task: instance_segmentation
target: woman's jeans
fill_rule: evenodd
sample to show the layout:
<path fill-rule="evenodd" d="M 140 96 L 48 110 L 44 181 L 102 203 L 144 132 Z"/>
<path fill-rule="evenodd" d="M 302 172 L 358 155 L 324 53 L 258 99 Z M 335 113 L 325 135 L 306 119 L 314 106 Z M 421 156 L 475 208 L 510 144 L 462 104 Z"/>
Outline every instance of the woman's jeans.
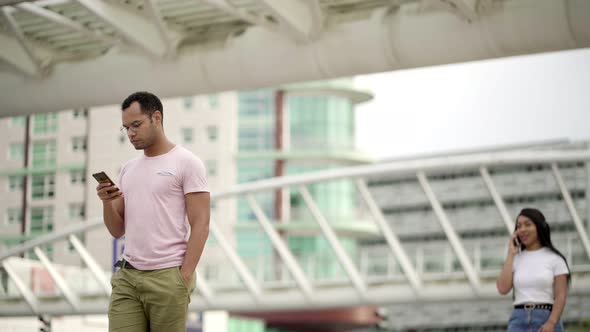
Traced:
<path fill-rule="evenodd" d="M 508 332 L 537 332 L 540 327 L 547 321 L 550 315 L 551 311 L 544 309 L 514 309 L 510 317 L 508 325 Z M 554 332 L 564 332 L 563 325 L 560 319 L 555 326 Z"/>

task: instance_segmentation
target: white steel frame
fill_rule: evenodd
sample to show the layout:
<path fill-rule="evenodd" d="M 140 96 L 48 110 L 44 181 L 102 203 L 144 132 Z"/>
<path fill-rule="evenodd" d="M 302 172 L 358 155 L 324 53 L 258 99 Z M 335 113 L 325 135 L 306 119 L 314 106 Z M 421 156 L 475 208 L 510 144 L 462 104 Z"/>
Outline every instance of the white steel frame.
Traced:
<path fill-rule="evenodd" d="M 215 222 L 211 221 L 210 230 L 242 281 L 243 287 L 230 291 L 223 291 L 211 286 L 212 281 L 197 273 L 198 294 L 194 294 L 191 308 L 197 310 L 215 309 L 253 311 L 323 308 L 363 305 L 377 305 L 421 301 L 496 299 L 495 276 L 483 273 L 470 259 L 460 238 L 444 210 L 428 179 L 428 172 L 463 169 L 478 170 L 509 232 L 514 227 L 501 195 L 488 171 L 489 167 L 504 165 L 550 164 L 586 253 L 590 260 L 590 244 L 587 233 L 558 167 L 558 163 L 590 162 L 590 150 L 574 151 L 526 151 L 493 153 L 399 161 L 363 166 L 350 167 L 270 179 L 239 185 L 227 191 L 213 194 L 212 200 L 230 199 L 245 197 L 266 235 L 295 282 L 276 289 L 268 288 L 258 280 Z M 0 316 L 21 316 L 45 314 L 53 315 L 105 313 L 110 292 L 107 276 L 78 239 L 76 235 L 102 226 L 102 219 L 76 224 L 32 240 L 0 253 L 0 263 L 22 296 L 22 301 L 3 301 L 0 296 Z M 419 274 L 419 264 L 413 264 L 392 226 L 386 219 L 368 189 L 365 179 L 382 174 L 401 176 L 416 176 L 454 252 L 461 264 L 463 275 L 442 275 L 435 283 Z M 333 224 L 328 221 L 308 189 L 309 185 L 340 179 L 350 179 L 354 182 L 388 248 L 402 269 L 404 278 L 386 277 L 378 282 L 371 282 L 364 276 L 340 243 Z M 254 194 L 292 188 L 298 189 L 305 203 L 336 256 L 349 280 L 327 284 L 316 283 L 304 271 L 279 234 L 277 226 L 270 221 L 254 198 Z M 74 292 L 56 270 L 54 265 L 40 248 L 45 245 L 66 239 L 72 244 L 102 289 L 103 297 L 88 298 Z M 13 263 L 30 250 L 35 252 L 61 291 L 62 298 L 48 301 L 35 295 L 15 271 Z M 583 274 L 578 277 L 572 291 L 578 294 L 590 294 L 590 278 Z"/>

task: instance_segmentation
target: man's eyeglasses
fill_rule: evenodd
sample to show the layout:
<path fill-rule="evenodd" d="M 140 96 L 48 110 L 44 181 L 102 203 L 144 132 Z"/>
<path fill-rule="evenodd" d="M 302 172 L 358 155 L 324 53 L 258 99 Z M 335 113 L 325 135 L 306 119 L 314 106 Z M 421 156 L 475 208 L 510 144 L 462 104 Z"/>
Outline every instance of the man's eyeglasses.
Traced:
<path fill-rule="evenodd" d="M 120 129 L 120 131 L 124 134 L 129 134 L 127 133 L 131 130 L 133 132 L 137 133 L 139 129 L 143 122 L 144 122 L 149 118 L 146 118 L 140 121 L 134 121 L 129 127 L 123 126 Z"/>

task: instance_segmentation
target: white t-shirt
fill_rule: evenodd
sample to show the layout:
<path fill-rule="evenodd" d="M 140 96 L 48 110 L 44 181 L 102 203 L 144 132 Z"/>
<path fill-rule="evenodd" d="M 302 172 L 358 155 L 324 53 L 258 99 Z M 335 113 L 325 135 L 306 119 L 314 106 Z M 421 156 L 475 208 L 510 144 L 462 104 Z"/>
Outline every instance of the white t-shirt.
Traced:
<path fill-rule="evenodd" d="M 515 256 L 513 263 L 513 279 L 515 299 L 514 304 L 537 303 L 554 303 L 554 292 L 553 285 L 555 276 L 569 274 L 565 261 L 558 255 L 545 246 L 539 250 L 531 251 L 525 250 Z"/>
<path fill-rule="evenodd" d="M 187 245 L 188 227 L 185 203 L 185 194 L 195 192 L 209 192 L 205 167 L 200 159 L 191 152 L 180 146 L 176 146 L 167 153 L 153 157 L 142 155 L 128 162 L 121 170 L 119 182 L 119 187 L 122 191 L 125 205 L 125 246 L 123 257 L 135 267 L 144 270 L 160 269 L 182 265 Z"/>

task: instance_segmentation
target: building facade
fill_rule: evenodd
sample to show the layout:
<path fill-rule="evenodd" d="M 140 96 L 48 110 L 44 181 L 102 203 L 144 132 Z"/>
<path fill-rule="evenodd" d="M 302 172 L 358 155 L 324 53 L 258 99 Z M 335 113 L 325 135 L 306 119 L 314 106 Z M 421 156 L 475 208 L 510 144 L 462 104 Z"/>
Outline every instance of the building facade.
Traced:
<path fill-rule="evenodd" d="M 88 109 L 70 110 L 27 117 L 0 119 L 0 129 L 6 139 L 0 140 L 0 149 L 5 152 L 0 161 L 0 210 L 2 214 L 1 248 L 6 248 L 25 240 L 60 229 L 77 222 L 102 218 L 102 204 L 96 196 L 96 183 L 91 175 L 104 170 L 116 183 L 121 168 L 126 161 L 141 153 L 133 149 L 125 134 L 121 132 L 121 111 L 118 105 Z M 214 95 L 163 100 L 164 110 L 164 128 L 169 139 L 189 149 L 202 159 L 206 166 L 211 190 L 225 190 L 236 182 L 234 162 L 237 100 L 235 93 L 223 93 Z M 113 240 L 104 227 L 85 234 L 82 239 L 91 253 L 105 270 L 111 270 L 113 261 L 119 255 L 123 241 Z M 71 245 L 66 241 L 44 248 L 50 258 L 61 264 L 80 264 L 80 258 Z M 212 217 L 232 221 L 234 206 L 212 207 Z M 24 227 L 21 220 L 23 211 L 26 215 Z M 28 158 L 25 167 L 25 154 Z"/>

